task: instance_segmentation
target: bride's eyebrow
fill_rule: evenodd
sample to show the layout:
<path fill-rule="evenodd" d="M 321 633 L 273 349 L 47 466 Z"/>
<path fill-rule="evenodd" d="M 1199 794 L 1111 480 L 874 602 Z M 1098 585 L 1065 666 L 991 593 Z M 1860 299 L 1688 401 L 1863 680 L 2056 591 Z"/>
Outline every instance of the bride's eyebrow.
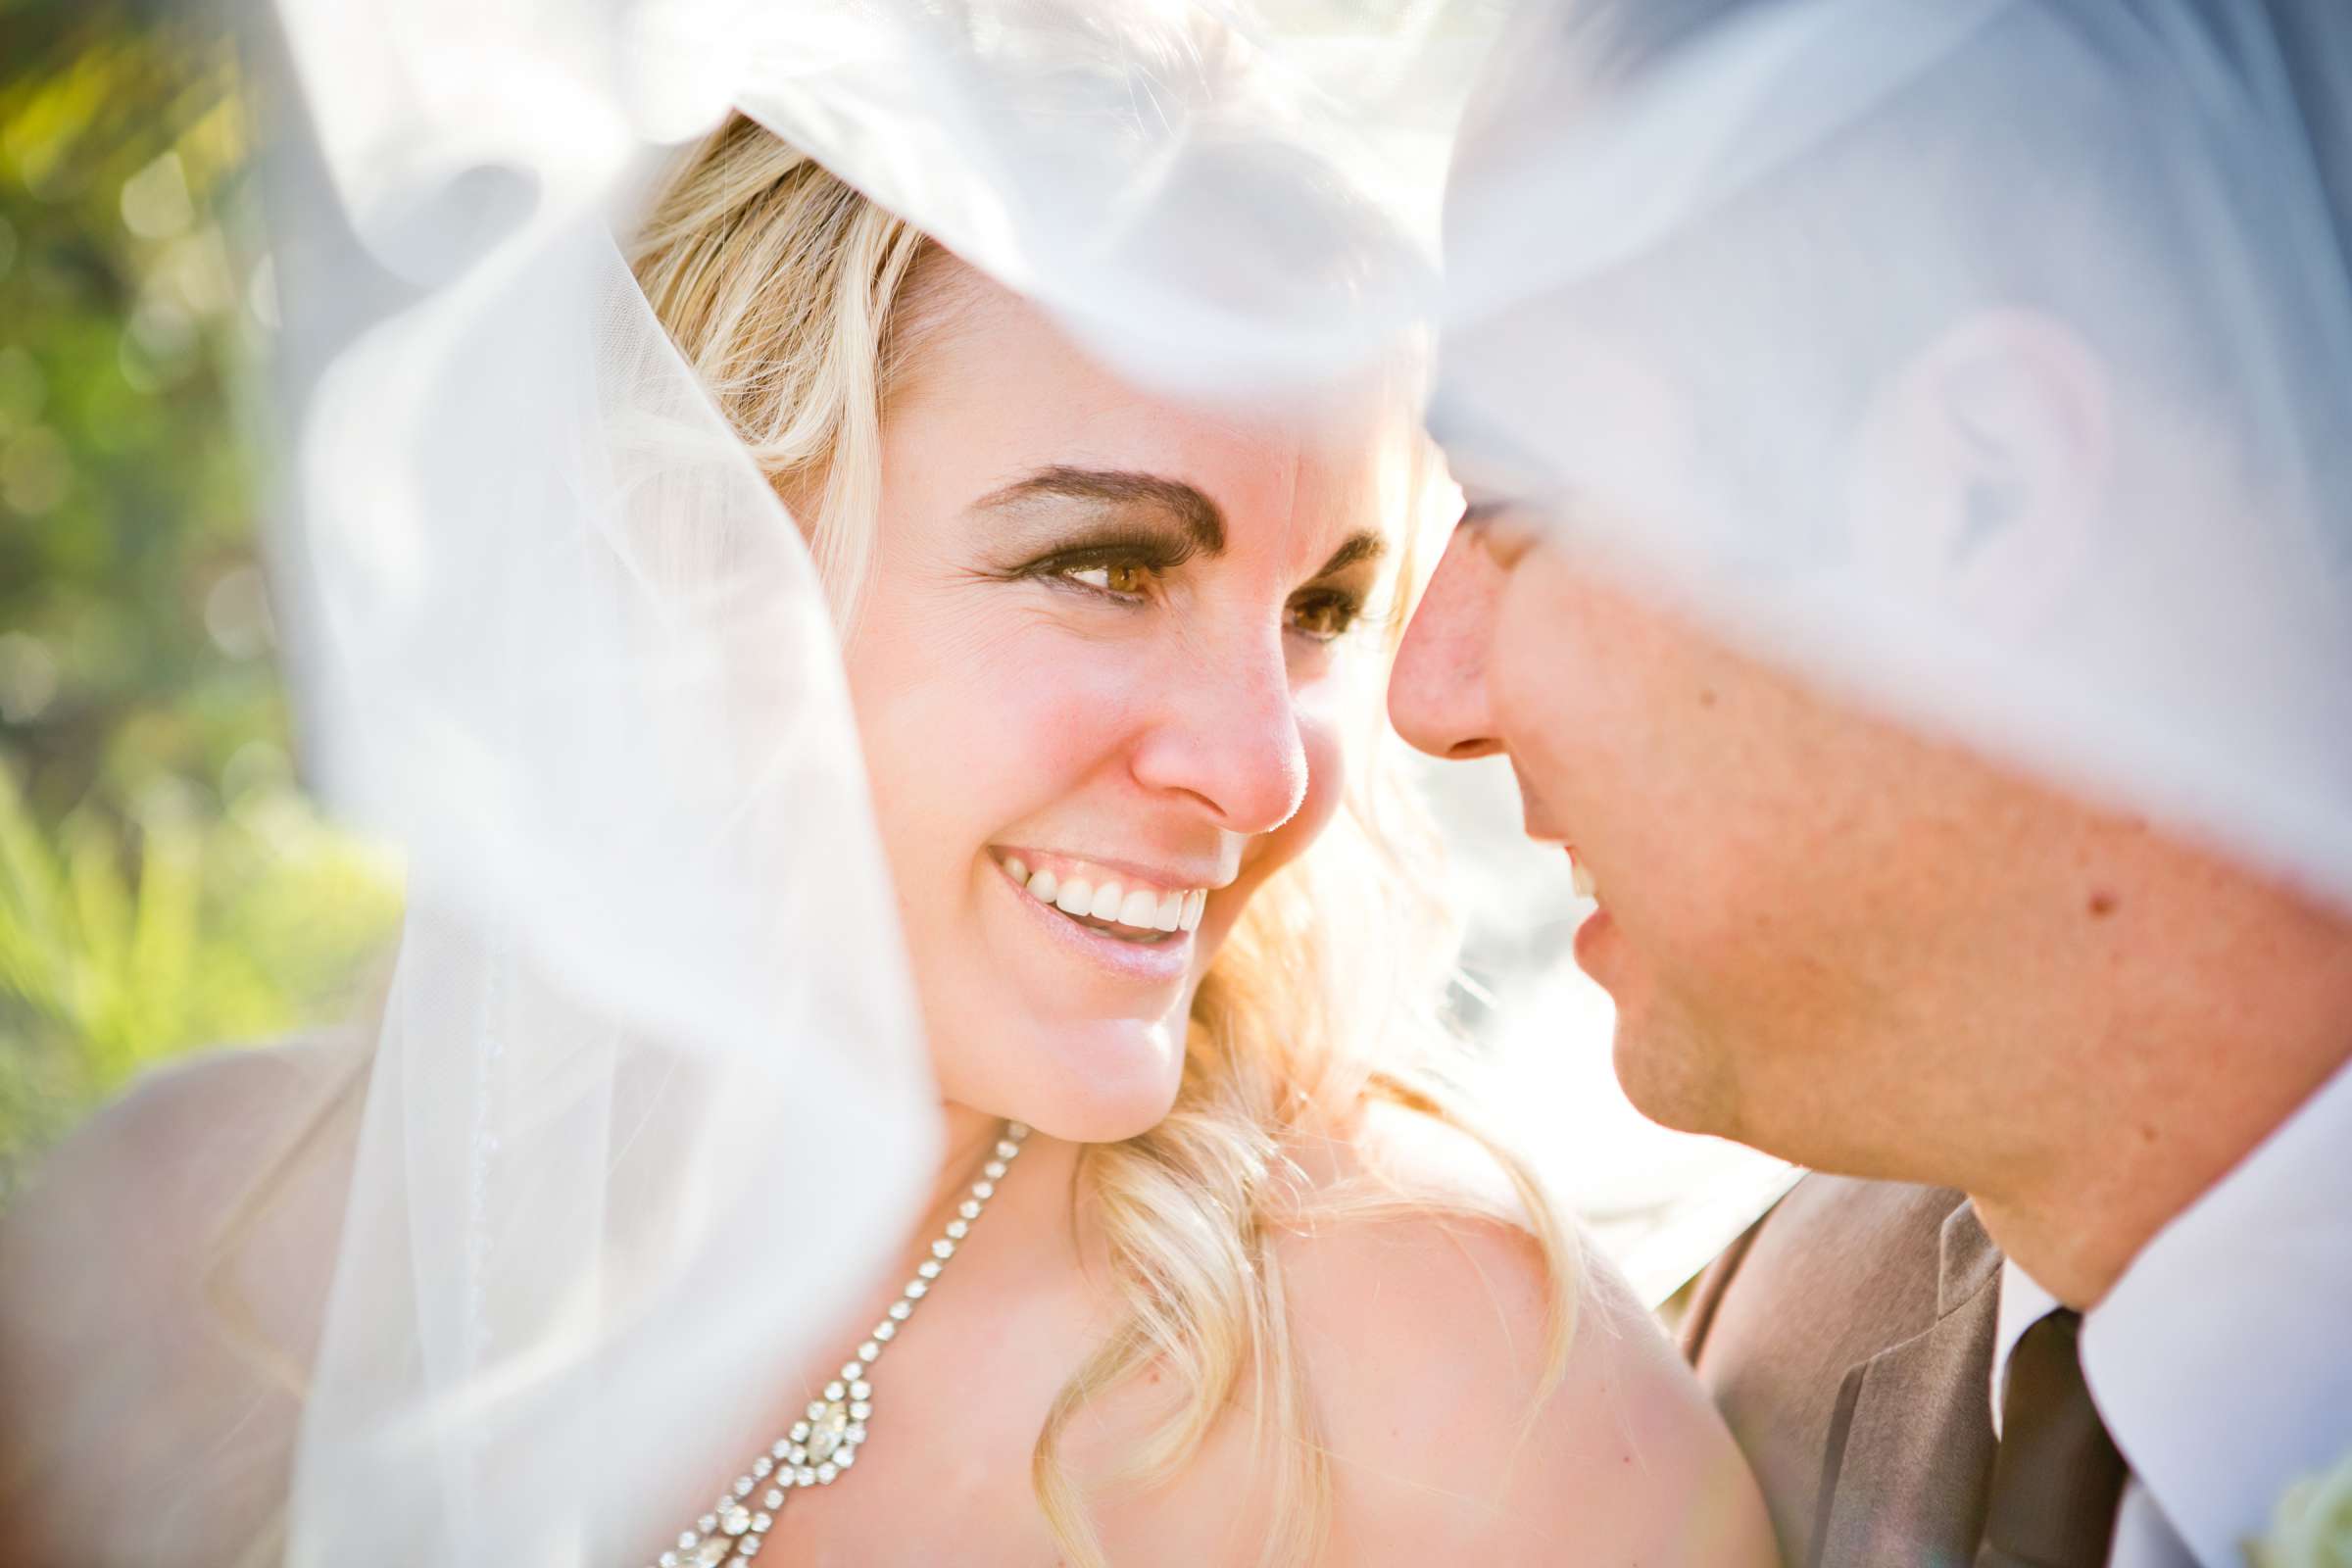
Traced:
<path fill-rule="evenodd" d="M 1100 470 L 1057 466 L 1044 468 L 983 496 L 969 508 L 974 513 L 1021 514 L 1042 503 L 1063 500 L 1093 503 L 1092 510 L 1151 514 L 1177 525 L 1186 553 L 1214 557 L 1226 546 L 1226 528 L 1220 509 L 1205 494 L 1189 483 L 1155 474 L 1127 470 Z"/>

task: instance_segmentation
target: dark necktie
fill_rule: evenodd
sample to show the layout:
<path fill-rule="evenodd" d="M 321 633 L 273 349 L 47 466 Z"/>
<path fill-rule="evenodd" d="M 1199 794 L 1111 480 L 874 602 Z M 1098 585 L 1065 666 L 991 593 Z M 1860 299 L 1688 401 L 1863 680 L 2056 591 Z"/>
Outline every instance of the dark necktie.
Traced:
<path fill-rule="evenodd" d="M 2010 1359 L 2004 1396 L 2002 1433 L 1995 1456 L 1983 1542 L 1975 1560 L 1976 1568 L 2105 1568 L 2127 1468 L 2091 1400 L 2082 1373 L 2078 1346 L 2081 1314 L 2061 1307 L 2037 1321 L 2021 1338 Z"/>

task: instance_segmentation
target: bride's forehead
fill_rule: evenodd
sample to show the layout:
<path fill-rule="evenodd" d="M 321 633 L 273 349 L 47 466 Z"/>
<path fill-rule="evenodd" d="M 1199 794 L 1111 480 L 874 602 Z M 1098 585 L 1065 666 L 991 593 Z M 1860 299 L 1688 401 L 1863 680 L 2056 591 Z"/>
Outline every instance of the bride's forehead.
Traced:
<path fill-rule="evenodd" d="M 1151 372 L 1154 362 L 1172 369 L 1139 338 L 1122 339 L 1117 323 L 1073 327 L 1046 306 L 1013 291 L 944 252 L 908 290 L 893 326 L 892 403 L 1000 399 L 1014 393 L 1044 416 L 1130 407 L 1151 418 L 1189 428 L 1226 428 L 1237 434 L 1286 433 L 1298 444 L 1340 449 L 1364 445 L 1405 419 L 1410 399 L 1398 389 L 1414 378 L 1384 362 L 1355 374 L 1272 386 L 1255 379 L 1202 389 L 1195 385 L 1182 390 Z"/>
<path fill-rule="evenodd" d="M 1409 413 L 1369 379 L 1273 398 L 1260 394 L 1211 399 L 1152 388 L 1105 366 L 1036 307 L 989 284 L 971 298 L 963 320 L 940 320 L 908 365 L 886 414 L 885 441 L 938 476 L 956 466 L 976 496 L 1032 474 L 1059 469 L 1146 475 L 1188 486 L 1209 500 L 1235 533 L 1322 534 L 1380 526 L 1397 504 L 1413 445 Z"/>

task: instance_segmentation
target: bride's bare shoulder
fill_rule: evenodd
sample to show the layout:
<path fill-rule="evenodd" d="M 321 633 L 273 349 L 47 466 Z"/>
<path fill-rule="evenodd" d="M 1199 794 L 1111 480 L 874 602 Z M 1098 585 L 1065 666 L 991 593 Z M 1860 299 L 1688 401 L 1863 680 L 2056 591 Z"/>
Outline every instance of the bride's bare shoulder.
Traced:
<path fill-rule="evenodd" d="M 1332 1455 L 1335 1490 L 1331 1560 L 1366 1564 L 1418 1562 L 1443 1553 L 1494 1562 L 1762 1566 L 1776 1561 L 1760 1496 L 1723 1423 L 1656 1322 L 1607 1261 L 1569 1238 L 1560 1297 L 1507 1177 L 1475 1140 L 1421 1115 L 1383 1108 L 1309 1162 L 1309 1176 L 1341 1197 L 1334 1218 L 1304 1226 L 1282 1249 L 1295 1325 Z M 1557 1383 L 1544 1390 L 1554 1305 L 1566 1307 L 1570 1332 Z M 1368 1185 L 1408 1199 L 1396 1205 L 1357 1203 L 1353 1195 Z"/>
<path fill-rule="evenodd" d="M 63 1536 L 80 1561 L 140 1560 L 138 1544 L 122 1539 L 92 1541 L 90 1520 L 178 1519 L 174 1561 L 208 1561 L 184 1527 L 193 1513 L 246 1527 L 268 1509 L 317 1329 L 346 1188 L 366 1051 L 341 1037 L 204 1054 L 151 1072 L 54 1149 L 0 1221 L 0 1538 L 21 1544 Z M 222 1421 L 242 1423 L 235 1468 L 207 1468 L 196 1456 L 223 1456 Z M 156 1507 L 127 1513 L 107 1503 L 138 1486 L 163 1489 Z"/>

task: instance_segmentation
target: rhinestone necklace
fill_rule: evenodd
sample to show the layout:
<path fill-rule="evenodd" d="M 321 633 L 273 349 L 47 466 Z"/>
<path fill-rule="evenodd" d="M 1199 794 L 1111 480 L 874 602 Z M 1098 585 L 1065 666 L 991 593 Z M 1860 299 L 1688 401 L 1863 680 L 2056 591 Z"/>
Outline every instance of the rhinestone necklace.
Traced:
<path fill-rule="evenodd" d="M 858 1350 L 789 1430 L 754 1461 L 675 1544 L 662 1554 L 653 1568 L 708 1568 L 756 1556 L 792 1490 L 830 1485 L 852 1467 L 864 1441 L 873 1398 L 872 1367 L 942 1273 L 1019 1152 L 1030 1128 L 1018 1122 L 1007 1122 L 981 1173 L 917 1270 Z"/>

